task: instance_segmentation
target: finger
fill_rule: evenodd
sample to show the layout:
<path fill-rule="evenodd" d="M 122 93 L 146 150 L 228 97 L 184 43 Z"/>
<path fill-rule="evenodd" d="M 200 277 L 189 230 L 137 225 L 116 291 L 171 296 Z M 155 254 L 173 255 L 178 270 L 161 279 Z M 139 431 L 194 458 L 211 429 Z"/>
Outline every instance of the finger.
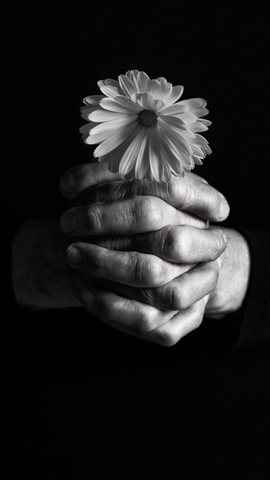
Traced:
<path fill-rule="evenodd" d="M 106 171 L 106 165 L 92 164 L 86 164 L 73 169 L 63 177 L 60 183 L 63 187 L 64 178 L 71 191 L 68 198 L 74 198 L 88 188 L 83 197 L 85 203 L 93 203 L 103 201 L 110 201 L 140 195 L 145 195 L 156 196 L 178 209 L 190 212 L 196 215 L 211 221 L 221 221 L 227 218 L 230 209 L 227 201 L 223 195 L 207 183 L 203 178 L 191 173 L 186 174 L 185 177 L 172 177 L 171 182 L 150 182 L 146 180 L 142 181 L 135 180 L 131 181 L 125 181 L 115 174 Z"/>
<path fill-rule="evenodd" d="M 162 310 L 174 310 L 181 311 L 186 309 L 203 298 L 214 290 L 217 283 L 222 262 L 219 258 L 217 261 L 200 264 L 184 273 L 161 287 L 153 288 L 136 288 L 107 281 L 105 282 L 106 288 L 123 297 L 135 300 L 139 302 L 148 304 Z"/>
<path fill-rule="evenodd" d="M 90 163 L 80 165 L 70 169 L 61 177 L 60 182 L 60 189 L 63 195 L 67 198 L 71 199 L 75 198 L 81 194 L 84 190 L 97 184 L 104 182 L 109 182 L 117 180 L 123 180 L 123 176 L 120 174 L 112 173 L 108 171 L 108 164 L 101 164 L 97 162 L 92 163 L 88 162 Z"/>
<path fill-rule="evenodd" d="M 179 312 L 175 315 L 166 323 L 160 327 L 154 330 L 144 333 L 145 338 L 161 345 L 169 347 L 176 345 L 182 338 L 190 333 L 196 329 L 201 325 L 204 315 L 205 301 L 202 299 L 192 305 L 184 311 Z"/>
<path fill-rule="evenodd" d="M 86 309 L 109 326 L 126 333 L 164 346 L 173 346 L 184 336 L 200 326 L 203 318 L 205 303 L 203 299 L 182 312 L 177 312 L 173 311 L 167 312 L 163 312 L 153 307 L 131 300 L 121 297 L 103 288 L 94 287 L 86 289 L 83 295 L 83 301 Z"/>
<path fill-rule="evenodd" d="M 122 297 L 102 287 L 95 285 L 95 287 L 91 286 L 86 288 L 82 295 L 82 300 L 87 309 L 105 323 L 111 323 L 120 328 L 130 329 L 139 332 L 146 332 L 154 329 L 168 322 L 177 312 L 165 312 L 153 307 L 134 300 Z"/>
<path fill-rule="evenodd" d="M 156 256 L 137 252 L 121 252 L 113 251 L 100 247 L 96 245 L 79 242 L 69 246 L 67 250 L 67 260 L 72 267 L 90 274 L 95 277 L 108 280 L 126 285 L 138 287 L 156 287 L 164 285 L 193 267 L 193 265 L 184 265 L 167 262 Z"/>
<path fill-rule="evenodd" d="M 91 238 L 91 242 L 108 249 L 119 251 L 135 251 L 152 254 L 170 262 L 183 263 L 195 263 L 212 261 L 218 258 L 225 249 L 227 245 L 227 240 L 223 231 L 215 228 L 203 229 L 199 229 L 185 225 L 181 226 L 171 226 L 169 225 L 157 231 L 127 236 L 115 236 L 97 237 Z"/>
<path fill-rule="evenodd" d="M 123 235 L 144 232 L 155 231 L 167 225 L 179 225 L 187 223 L 199 228 L 205 228 L 205 222 L 199 218 L 193 217 L 177 210 L 156 197 L 140 196 L 112 202 L 103 202 L 90 205 L 84 205 L 80 207 L 75 207 L 65 212 L 61 218 L 60 224 L 62 230 L 65 234 L 78 236 L 118 234 Z"/>

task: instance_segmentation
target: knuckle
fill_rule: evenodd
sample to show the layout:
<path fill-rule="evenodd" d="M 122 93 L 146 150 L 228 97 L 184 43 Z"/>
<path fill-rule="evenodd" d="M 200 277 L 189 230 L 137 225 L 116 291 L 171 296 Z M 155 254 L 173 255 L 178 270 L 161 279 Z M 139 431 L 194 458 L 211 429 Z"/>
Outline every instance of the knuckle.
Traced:
<path fill-rule="evenodd" d="M 169 302 L 172 309 L 177 310 L 183 310 L 189 307 L 189 296 L 185 288 L 181 288 L 178 282 L 177 282 L 170 288 L 169 297 Z"/>
<path fill-rule="evenodd" d="M 137 252 L 130 252 L 130 262 L 134 272 L 134 278 L 135 282 L 142 286 L 154 287 L 159 286 L 162 282 L 164 278 L 164 269 L 161 262 L 157 259 L 153 259 L 141 254 Z"/>
<path fill-rule="evenodd" d="M 210 261 L 213 261 L 217 259 L 225 249 L 225 245 L 224 241 L 222 237 L 222 232 L 214 231 L 214 236 L 213 234 L 210 240 L 212 240 L 207 243 L 207 253 Z M 205 241 L 202 246 L 204 247 L 205 245 Z"/>
<path fill-rule="evenodd" d="M 171 259 L 180 261 L 184 261 L 187 257 L 189 250 L 189 244 L 188 240 L 186 236 L 184 226 L 181 231 L 178 227 L 169 227 L 166 229 L 163 247 L 165 255 Z"/>
<path fill-rule="evenodd" d="M 96 205 L 94 206 L 89 206 L 85 208 L 85 213 L 86 221 L 88 228 L 96 233 L 102 231 L 102 227 L 103 223 L 102 218 L 102 214 L 101 209 Z"/>
<path fill-rule="evenodd" d="M 201 309 L 197 308 L 196 308 L 194 313 L 193 322 L 193 330 L 199 328 L 203 320 L 203 313 Z"/>
<path fill-rule="evenodd" d="M 145 308 L 145 306 L 143 306 L 140 311 L 138 317 L 137 316 L 136 329 L 137 329 L 144 332 L 150 332 L 156 328 L 156 316 L 155 312 L 151 309 Z"/>
<path fill-rule="evenodd" d="M 162 346 L 167 347 L 171 347 L 175 345 L 179 342 L 179 338 L 180 337 L 175 334 L 174 333 L 162 328 L 152 331 L 146 332 L 144 332 L 148 335 L 146 336 L 156 343 Z"/>
<path fill-rule="evenodd" d="M 214 217 L 218 219 L 219 212 L 221 207 L 222 201 L 221 197 L 217 190 L 211 187 L 208 187 L 205 191 L 205 202 L 208 212 L 211 212 Z"/>
<path fill-rule="evenodd" d="M 114 322 L 115 320 L 115 310 L 114 305 L 111 305 L 104 301 L 98 303 L 98 318 L 105 322 Z"/>
<path fill-rule="evenodd" d="M 180 185 L 179 178 L 173 178 L 170 182 L 166 184 L 166 189 L 164 197 L 168 199 L 169 200 L 171 204 L 173 204 L 177 203 L 177 205 L 179 204 L 179 200 L 181 197 L 181 189 Z"/>
<path fill-rule="evenodd" d="M 168 347 L 172 347 L 176 345 L 178 343 L 179 339 L 176 335 L 171 332 L 165 332 L 164 336 L 163 334 L 162 344 L 163 346 Z"/>
<path fill-rule="evenodd" d="M 149 230 L 152 225 L 154 229 L 156 225 L 159 224 L 163 217 L 163 213 L 161 207 L 161 202 L 158 198 L 147 196 L 140 196 L 136 197 L 133 203 L 133 216 L 137 224 L 144 227 L 147 226 Z"/>

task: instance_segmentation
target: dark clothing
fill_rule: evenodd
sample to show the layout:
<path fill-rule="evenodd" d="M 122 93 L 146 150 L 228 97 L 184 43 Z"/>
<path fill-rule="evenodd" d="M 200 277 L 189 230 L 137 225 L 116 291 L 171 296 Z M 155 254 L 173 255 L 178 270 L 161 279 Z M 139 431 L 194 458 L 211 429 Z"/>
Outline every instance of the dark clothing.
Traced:
<path fill-rule="evenodd" d="M 179 466 L 185 479 L 196 479 L 201 472 L 205 472 L 205 478 L 232 479 L 249 479 L 262 478 L 268 467 L 269 449 L 269 271 L 269 257 L 265 254 L 270 245 L 263 233 L 245 232 L 251 248 L 256 241 L 256 248 L 252 250 L 253 264 L 250 285 L 246 303 L 240 311 L 227 317 L 223 323 L 205 319 L 201 327 L 181 340 L 175 347 L 169 349 L 119 333 L 102 324 L 82 309 L 76 308 L 63 311 L 40 312 L 20 319 L 22 330 L 25 325 L 30 337 L 16 344 L 15 353 L 16 358 L 14 408 L 16 415 L 16 448 L 29 463 L 34 456 L 42 471 L 53 471 L 56 476 L 47 478 L 59 478 L 51 466 L 51 461 L 56 461 L 78 474 L 91 463 L 91 472 L 101 471 L 101 477 L 88 478 L 107 478 L 108 473 L 142 469 L 147 476 L 168 465 L 167 478 L 173 478 L 174 466 Z M 77 455 L 81 464 L 72 463 Z"/>
<path fill-rule="evenodd" d="M 11 237 L 23 220 L 60 215 L 68 206 L 58 191 L 59 176 L 71 166 L 89 161 L 92 148 L 82 143 L 78 130 L 81 125 L 79 110 L 84 96 L 98 93 L 96 82 L 107 77 L 114 78 L 129 69 L 144 70 L 151 77 L 165 76 L 172 83 L 185 85 L 185 98 L 200 96 L 208 100 L 212 125 L 206 135 L 214 152 L 196 171 L 225 194 L 231 206 L 231 215 L 223 225 L 238 229 L 248 240 L 252 256 L 252 269 L 248 293 L 242 309 L 220 321 L 205 319 L 200 328 L 181 340 L 175 347 L 166 348 L 131 337 L 107 327 L 81 308 L 30 314 L 12 304 L 17 318 L 12 324 L 12 410 L 15 450 L 33 478 L 133 478 L 175 478 L 175 468 L 182 479 L 252 480 L 267 478 L 270 422 L 269 413 L 270 238 L 267 211 L 268 110 L 264 104 L 268 94 L 266 59 L 268 26 L 266 13 L 247 4 L 244 11 L 204 2 L 202 10 L 182 4 L 180 17 L 176 12 L 179 2 L 144 2 L 131 12 L 124 2 L 102 2 L 102 7 L 91 2 L 60 2 L 39 2 L 29 13 L 20 7 L 14 14 L 12 53 L 17 100 L 15 107 L 20 117 L 12 151 L 8 201 L 12 219 L 9 231 Z"/>

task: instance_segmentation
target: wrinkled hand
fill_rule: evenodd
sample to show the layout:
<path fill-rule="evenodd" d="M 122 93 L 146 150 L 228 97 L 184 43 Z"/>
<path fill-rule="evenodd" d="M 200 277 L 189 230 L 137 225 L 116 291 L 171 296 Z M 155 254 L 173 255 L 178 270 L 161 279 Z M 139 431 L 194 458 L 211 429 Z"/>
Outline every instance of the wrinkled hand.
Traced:
<path fill-rule="evenodd" d="M 89 285 L 83 290 L 83 301 L 86 307 L 103 321 L 123 331 L 167 345 L 175 344 L 179 339 L 201 324 L 208 295 L 216 288 L 221 262 L 216 261 L 226 247 L 226 241 L 221 230 L 205 229 L 209 220 L 216 221 L 224 220 L 229 212 L 229 206 L 223 196 L 198 176 L 190 174 L 183 179 L 175 178 L 171 183 L 126 182 L 107 171 L 107 166 L 96 164 L 88 164 L 76 167 L 63 176 L 59 186 L 66 197 L 72 199 L 79 197 L 77 205 L 66 212 L 61 219 L 61 230 L 68 236 L 87 237 L 70 245 L 67 250 L 67 258 L 71 267 L 89 274 Z"/>

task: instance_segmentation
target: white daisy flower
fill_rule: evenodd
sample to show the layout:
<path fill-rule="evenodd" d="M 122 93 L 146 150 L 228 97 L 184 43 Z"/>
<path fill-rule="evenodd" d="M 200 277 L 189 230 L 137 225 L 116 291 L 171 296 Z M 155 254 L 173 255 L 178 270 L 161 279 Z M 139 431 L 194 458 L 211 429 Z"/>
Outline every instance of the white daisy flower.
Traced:
<path fill-rule="evenodd" d="M 147 179 L 151 181 L 169 181 L 172 174 L 178 176 L 184 176 L 185 171 L 189 171 L 194 168 L 195 164 L 202 164 L 202 160 L 211 150 L 206 139 L 197 132 L 207 131 L 211 121 L 200 118 L 208 114 L 206 101 L 200 98 L 196 98 L 178 101 L 183 92 L 183 86 L 173 86 L 163 77 L 151 80 L 145 72 L 130 69 L 125 75 L 120 75 L 117 80 L 108 79 L 99 81 L 98 85 L 103 95 L 96 95 L 85 97 L 84 102 L 85 106 L 81 109 L 83 118 L 87 119 L 89 123 L 80 128 L 85 144 L 101 144 L 94 150 L 94 156 L 99 158 L 100 163 L 108 162 L 109 171 L 118 172 L 128 179 Z"/>

